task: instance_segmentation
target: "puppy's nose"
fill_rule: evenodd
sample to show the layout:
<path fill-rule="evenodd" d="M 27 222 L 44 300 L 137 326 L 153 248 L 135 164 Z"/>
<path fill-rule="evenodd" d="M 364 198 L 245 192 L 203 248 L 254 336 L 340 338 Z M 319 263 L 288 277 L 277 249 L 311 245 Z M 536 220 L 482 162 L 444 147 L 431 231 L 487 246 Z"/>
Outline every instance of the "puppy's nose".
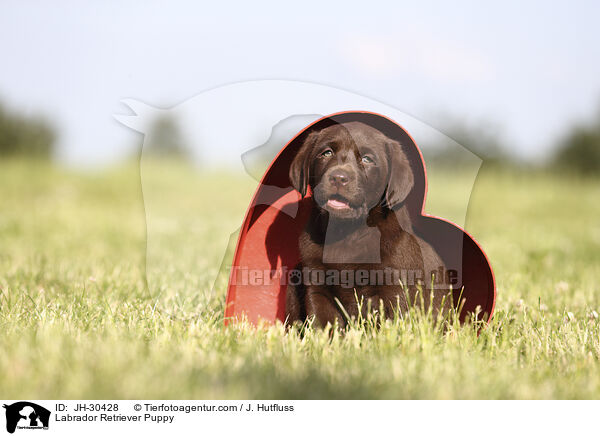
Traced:
<path fill-rule="evenodd" d="M 334 171 L 334 172 L 330 174 L 329 179 L 331 183 L 337 187 L 340 187 L 345 185 L 349 183 L 349 178 L 347 174 L 341 171 Z"/>

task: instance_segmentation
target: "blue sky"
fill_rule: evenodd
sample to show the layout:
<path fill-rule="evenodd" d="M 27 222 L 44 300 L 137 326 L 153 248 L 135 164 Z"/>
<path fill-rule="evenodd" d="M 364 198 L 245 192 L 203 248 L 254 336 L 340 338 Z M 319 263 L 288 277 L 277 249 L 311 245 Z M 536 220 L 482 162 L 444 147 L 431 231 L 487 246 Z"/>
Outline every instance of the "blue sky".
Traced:
<path fill-rule="evenodd" d="M 563 132 L 576 122 L 592 119 L 600 107 L 600 31 L 597 23 L 600 7 L 592 2 L 502 2 L 492 6 L 479 2 L 406 2 L 347 2 L 324 5 L 318 2 L 264 3 L 255 1 L 246 3 L 130 2 L 75 3 L 58 1 L 50 9 L 39 2 L 3 2 L 0 8 L 0 99 L 9 106 L 29 113 L 41 113 L 54 121 L 60 130 L 60 156 L 66 162 L 83 165 L 113 162 L 130 153 L 140 141 L 139 135 L 116 122 L 112 115 L 128 111 L 119 101 L 131 97 L 162 108 L 176 105 L 205 90 L 234 82 L 257 79 L 282 79 L 308 81 L 344 89 L 391 105 L 438 129 L 443 127 L 444 116 L 475 124 L 485 120 L 494 124 L 513 153 L 525 157 L 539 157 L 548 152 Z"/>

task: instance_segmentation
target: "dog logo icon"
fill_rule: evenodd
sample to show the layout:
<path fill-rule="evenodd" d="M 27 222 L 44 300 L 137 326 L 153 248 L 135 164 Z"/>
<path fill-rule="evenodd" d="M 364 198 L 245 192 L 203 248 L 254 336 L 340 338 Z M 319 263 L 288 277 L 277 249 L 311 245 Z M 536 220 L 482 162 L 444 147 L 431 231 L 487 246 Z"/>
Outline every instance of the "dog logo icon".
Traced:
<path fill-rule="evenodd" d="M 31 402 L 21 401 L 8 405 L 2 405 L 6 410 L 6 428 L 9 433 L 14 433 L 16 429 L 48 429 L 51 412 L 46 408 Z"/>

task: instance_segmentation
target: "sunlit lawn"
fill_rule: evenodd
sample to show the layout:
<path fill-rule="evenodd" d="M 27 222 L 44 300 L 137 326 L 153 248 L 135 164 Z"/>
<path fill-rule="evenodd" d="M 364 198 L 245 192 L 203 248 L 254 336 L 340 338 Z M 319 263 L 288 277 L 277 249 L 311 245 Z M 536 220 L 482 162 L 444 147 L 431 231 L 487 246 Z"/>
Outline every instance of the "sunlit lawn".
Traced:
<path fill-rule="evenodd" d="M 600 183 L 538 173 L 485 170 L 481 173 L 472 195 L 466 228 L 484 247 L 494 268 L 498 286 L 498 300 L 493 321 L 479 337 L 468 327 L 437 332 L 427 323 L 396 320 L 376 329 L 355 328 L 332 339 L 322 331 L 308 331 L 303 338 L 286 332 L 279 326 L 261 330 L 246 326 L 222 327 L 226 280 L 221 275 L 214 284 L 229 237 L 239 226 L 254 187 L 246 178 L 220 173 L 197 173 L 177 165 L 152 166 L 145 175 L 146 206 L 151 213 L 148 220 L 149 273 L 153 274 L 150 290 L 145 282 L 146 221 L 138 168 L 133 164 L 86 175 L 40 163 L 9 161 L 0 163 L 0 392 L 1 398 L 514 398 L 600 398 Z M 429 199 L 432 209 L 451 209 L 451 194 L 462 181 L 453 174 L 429 175 L 446 180 L 447 192 L 432 192 Z"/>

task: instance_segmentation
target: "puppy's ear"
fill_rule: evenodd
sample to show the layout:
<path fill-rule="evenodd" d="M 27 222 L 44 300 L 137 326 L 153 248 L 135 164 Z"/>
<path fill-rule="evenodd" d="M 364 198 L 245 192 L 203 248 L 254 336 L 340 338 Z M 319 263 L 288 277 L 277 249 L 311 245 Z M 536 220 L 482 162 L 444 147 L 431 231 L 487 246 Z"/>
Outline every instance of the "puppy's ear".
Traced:
<path fill-rule="evenodd" d="M 384 204 L 387 208 L 392 209 L 403 202 L 409 194 L 414 185 L 414 176 L 409 162 L 404 152 L 400 143 L 396 141 L 391 140 L 386 143 L 389 164 L 388 175 L 388 181 L 384 195 Z"/>
<path fill-rule="evenodd" d="M 306 195 L 308 186 L 310 182 L 310 168 L 311 164 L 310 159 L 310 155 L 319 135 L 319 132 L 311 132 L 305 139 L 302 145 L 290 166 L 289 177 L 291 183 L 294 188 L 301 193 L 302 197 Z"/>

